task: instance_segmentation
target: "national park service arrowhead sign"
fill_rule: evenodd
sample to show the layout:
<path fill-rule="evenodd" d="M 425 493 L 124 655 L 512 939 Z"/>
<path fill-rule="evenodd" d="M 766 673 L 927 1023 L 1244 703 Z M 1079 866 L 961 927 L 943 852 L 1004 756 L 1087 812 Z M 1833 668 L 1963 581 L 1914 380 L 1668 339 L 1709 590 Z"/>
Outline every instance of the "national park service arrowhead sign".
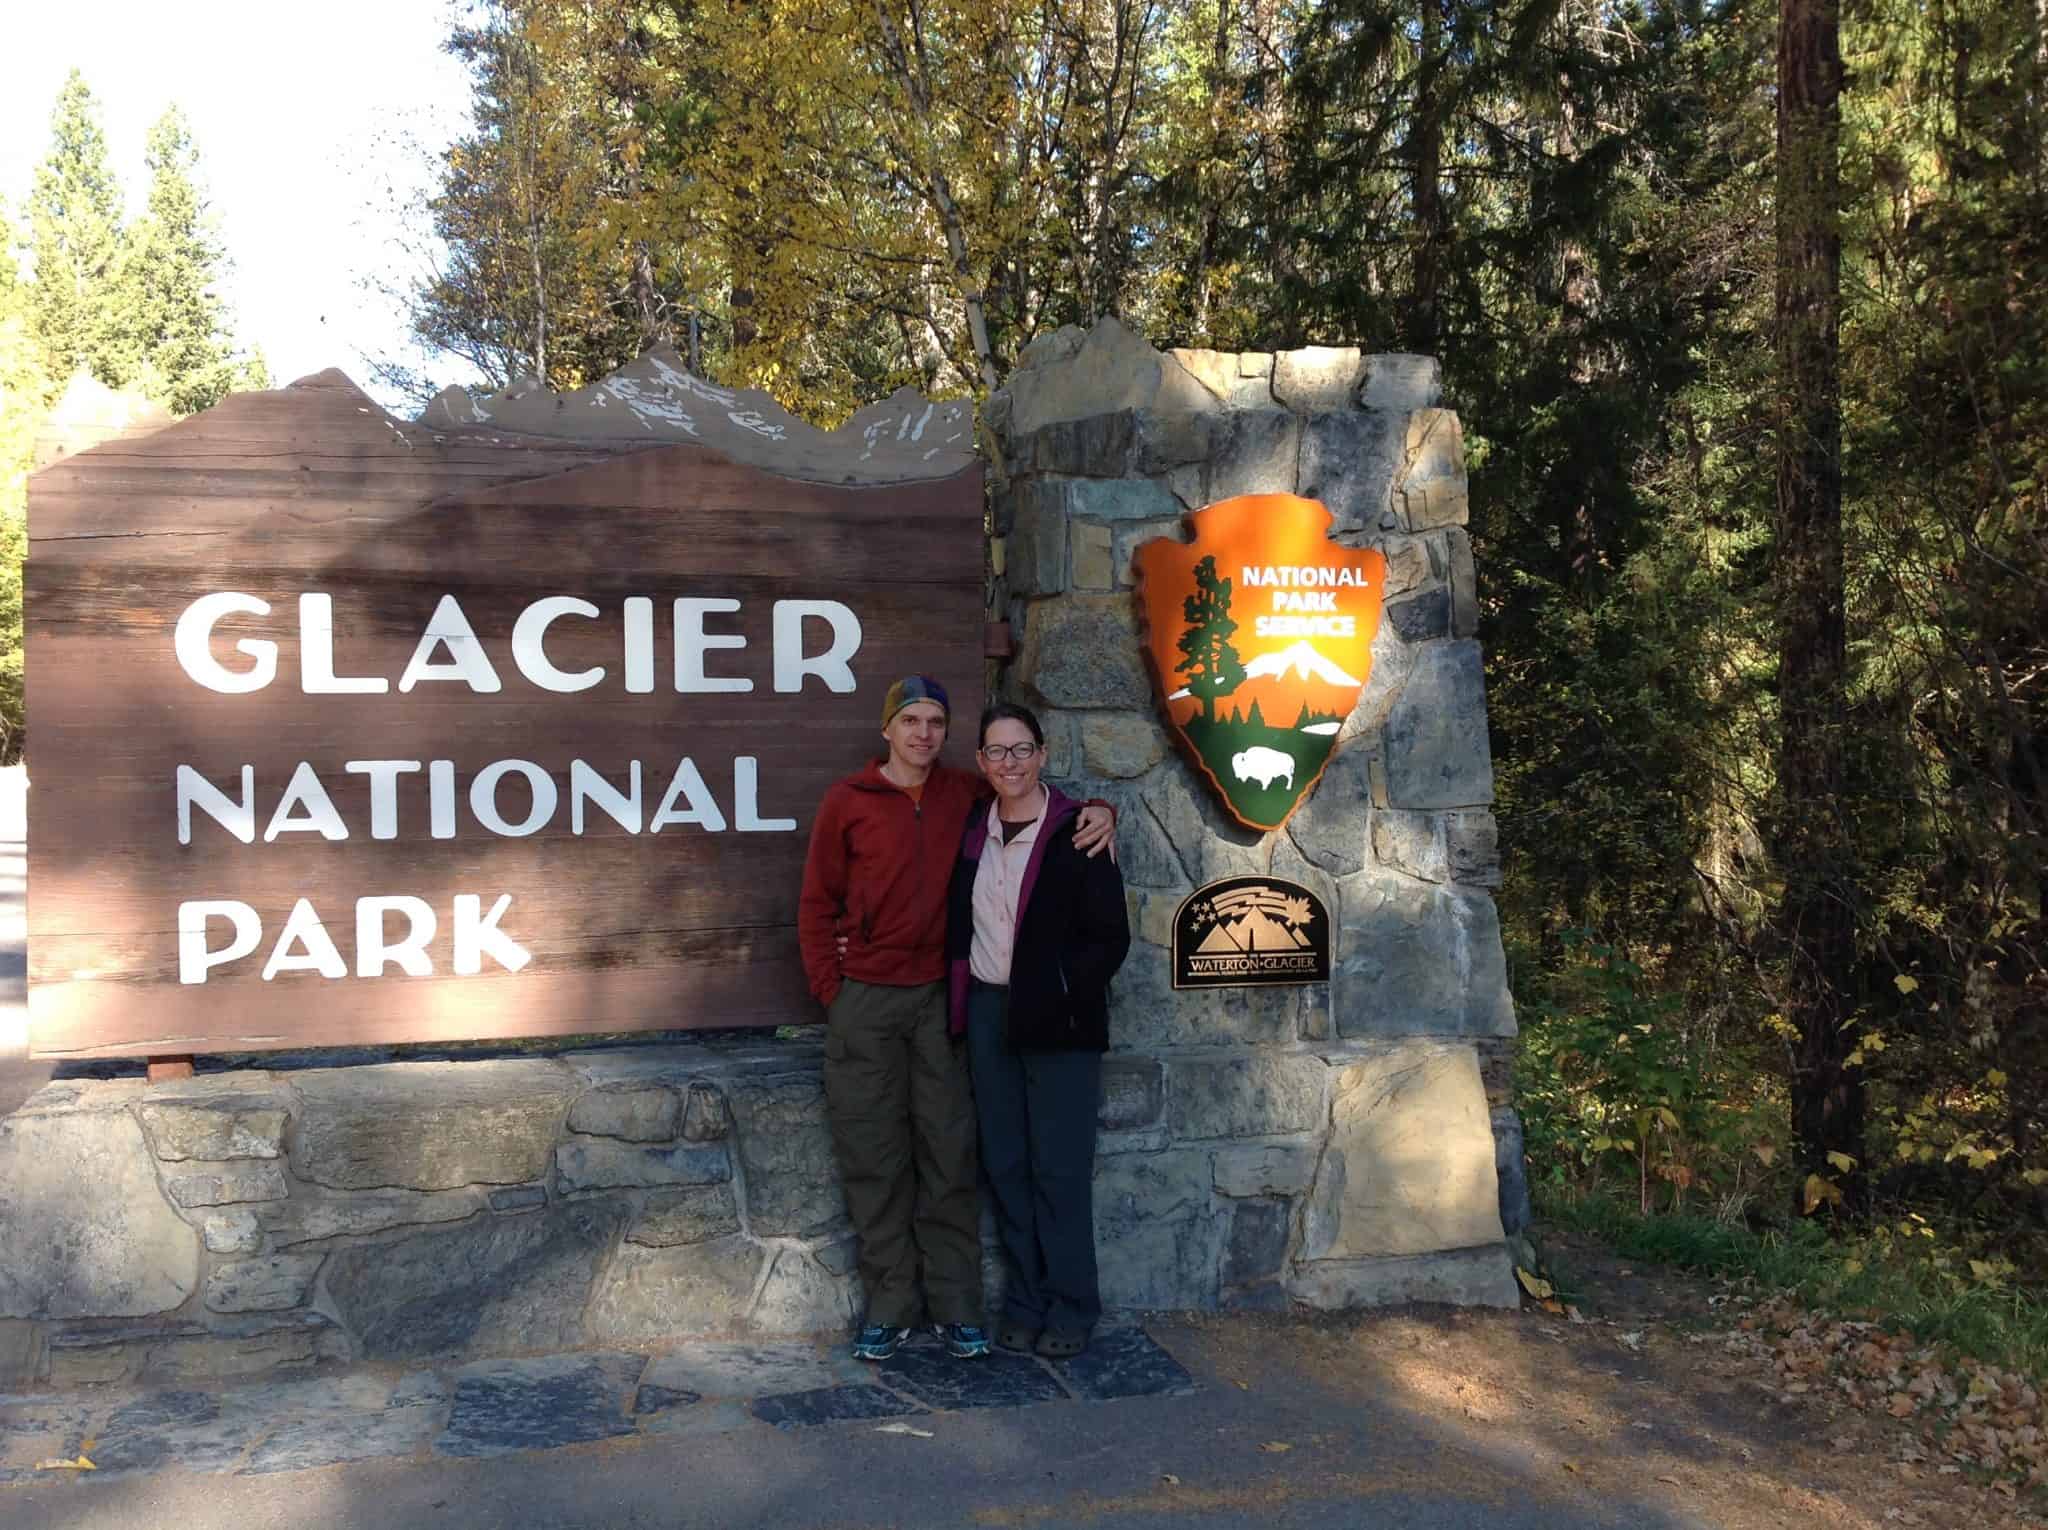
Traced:
<path fill-rule="evenodd" d="M 1192 542 L 1158 538 L 1135 551 L 1139 598 L 1147 625 L 1146 650 L 1167 718 L 1235 818 L 1250 828 L 1280 828 L 1318 779 L 1369 676 L 1373 641 L 1382 615 L 1386 563 L 1380 552 L 1341 547 L 1326 538 L 1332 516 L 1324 504 L 1289 493 L 1228 498 L 1191 514 Z"/>

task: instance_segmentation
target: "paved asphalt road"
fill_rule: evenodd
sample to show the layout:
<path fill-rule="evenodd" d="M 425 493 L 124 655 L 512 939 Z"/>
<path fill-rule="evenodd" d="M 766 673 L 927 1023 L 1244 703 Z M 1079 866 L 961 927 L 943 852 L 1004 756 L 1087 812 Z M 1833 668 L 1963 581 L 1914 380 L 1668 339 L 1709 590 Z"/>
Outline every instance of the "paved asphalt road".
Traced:
<path fill-rule="evenodd" d="M 1024 1530 L 1517 1530 L 1692 1530 L 1731 1522 L 1696 1510 L 1656 1479 L 1631 1430 L 1611 1470 L 1565 1464 L 1554 1450 L 1411 1389 L 1349 1386 L 1344 1375 L 1303 1373 L 1272 1347 L 1238 1342 L 1257 1319 L 1157 1323 L 1152 1330 L 1186 1365 L 1199 1388 L 1189 1395 L 931 1412 L 889 1422 L 929 1431 L 929 1439 L 850 1419 L 781 1431 L 744 1418 L 695 1431 L 464 1461 L 430 1454 L 265 1475 L 182 1472 L 173 1458 L 144 1476 L 73 1476 L 0 1488 L 0 1521 L 11 1530 L 196 1530 L 289 1527 L 293 1530 L 555 1530 L 559 1527 L 716 1527 L 720 1530 L 949 1530 L 1014 1526 Z"/>

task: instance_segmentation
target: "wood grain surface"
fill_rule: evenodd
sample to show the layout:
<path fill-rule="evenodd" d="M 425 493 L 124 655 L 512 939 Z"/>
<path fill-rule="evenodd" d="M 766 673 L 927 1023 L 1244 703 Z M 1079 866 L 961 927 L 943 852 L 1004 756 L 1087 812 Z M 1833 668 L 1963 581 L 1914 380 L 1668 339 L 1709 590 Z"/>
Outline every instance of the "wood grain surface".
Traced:
<path fill-rule="evenodd" d="M 402 425 L 326 373 L 317 385 L 241 396 L 161 432 L 70 457 L 30 481 L 26 651 L 36 822 L 29 863 L 30 1045 L 37 1056 L 148 1055 L 800 1022 L 818 1018 L 799 971 L 793 918 L 811 817 L 827 785 L 878 754 L 881 696 L 901 673 L 936 673 L 969 719 L 982 703 L 982 487 L 978 468 L 936 481 L 848 488 L 786 479 L 693 447 L 556 441 Z M 862 626 L 851 694 L 810 677 L 796 695 L 773 690 L 774 605 L 783 600 L 842 602 Z M 179 663 L 172 641 L 179 614 L 203 594 L 251 594 L 272 609 L 219 622 L 209 652 L 231 673 L 251 667 L 237 640 L 275 642 L 277 675 L 265 689 L 233 695 L 202 687 Z M 356 900 L 400 895 L 423 899 L 438 915 L 429 975 L 356 976 Z M 489 832 L 470 811 L 470 782 L 485 765 L 513 759 L 540 767 L 559 799 L 546 825 L 518 838 Z M 454 595 L 503 688 L 485 695 L 448 680 L 397 686 L 437 606 Z M 177 913 L 191 900 L 238 900 L 258 912 L 263 933 L 254 953 L 181 982 Z M 672 604 L 678 597 L 738 600 L 702 624 L 747 646 L 706 652 L 707 675 L 752 681 L 750 692 L 678 693 L 673 681 Z M 603 680 L 575 694 L 542 689 L 513 664 L 511 632 L 522 610 L 547 595 L 588 600 L 600 617 L 563 616 L 547 631 L 546 657 L 564 672 L 604 666 Z M 304 694 L 297 600 L 308 591 L 332 597 L 335 673 L 387 680 L 384 694 Z M 475 976 L 453 974 L 454 899 L 513 900 L 499 924 L 531 957 L 516 973 L 485 955 Z M 196 809 L 181 844 L 176 779 L 181 764 L 238 798 L 244 765 L 255 772 L 253 843 Z M 298 900 L 310 901 L 350 974 L 262 970 Z M 640 764 L 642 833 L 592 808 L 579 835 L 570 822 L 574 760 L 622 791 Z M 345 840 L 271 822 L 300 763 L 310 765 L 346 831 Z M 726 826 L 649 825 L 682 760 L 692 761 Z M 653 690 L 626 690 L 624 604 L 637 596 L 654 603 Z M 372 837 L 372 780 L 346 763 L 417 760 L 422 768 L 395 778 L 396 837 Z M 451 761 L 457 802 L 453 838 L 430 834 L 429 761 Z M 738 758 L 756 761 L 758 812 L 796 829 L 742 832 L 736 799 Z M 496 792 L 496 811 L 516 826 L 533 802 L 516 772 Z M 971 727 L 957 728 L 946 757 L 968 763 Z M 823 648 L 828 629 L 812 621 L 806 650 Z"/>

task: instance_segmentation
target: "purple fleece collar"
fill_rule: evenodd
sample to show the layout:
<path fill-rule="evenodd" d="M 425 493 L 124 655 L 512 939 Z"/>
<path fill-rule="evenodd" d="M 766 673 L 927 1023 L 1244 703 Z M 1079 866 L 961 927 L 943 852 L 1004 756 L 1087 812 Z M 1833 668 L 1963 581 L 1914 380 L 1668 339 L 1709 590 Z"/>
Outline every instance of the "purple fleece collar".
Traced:
<path fill-rule="evenodd" d="M 1082 805 L 1046 782 L 1047 806 L 1020 884 L 1017 911 L 1019 921 L 1028 904 L 1045 851 L 1057 828 L 1079 813 Z M 987 819 L 980 813 L 971 818 L 963 846 L 963 856 L 978 865 L 982 849 L 988 838 Z"/>

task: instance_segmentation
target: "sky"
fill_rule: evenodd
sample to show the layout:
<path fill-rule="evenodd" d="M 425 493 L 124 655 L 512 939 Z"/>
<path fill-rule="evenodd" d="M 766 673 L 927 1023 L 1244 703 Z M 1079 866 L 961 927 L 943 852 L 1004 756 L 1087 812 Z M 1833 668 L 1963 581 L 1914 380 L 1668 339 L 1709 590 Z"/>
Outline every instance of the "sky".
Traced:
<path fill-rule="evenodd" d="M 397 354 L 415 359 L 397 306 L 364 284 L 401 283 L 420 269 L 419 210 L 431 172 L 423 157 L 460 134 L 467 122 L 468 92 L 461 68 L 440 50 L 450 16 L 449 0 L 355 0 L 347 6 L 300 6 L 250 0 L 100 0 L 89 6 L 43 4 L 14 7 L 0 54 L 0 196 L 17 219 L 38 161 L 48 152 L 50 112 L 69 70 L 80 68 L 97 99 L 110 153 L 133 217 L 148 195 L 142 148 L 148 126 L 173 102 L 188 115 L 218 231 L 235 266 L 226 287 L 242 344 L 260 347 L 278 384 L 334 366 L 369 388 L 367 357 Z M 443 356 L 429 367 L 442 382 L 471 379 L 463 365 Z"/>

